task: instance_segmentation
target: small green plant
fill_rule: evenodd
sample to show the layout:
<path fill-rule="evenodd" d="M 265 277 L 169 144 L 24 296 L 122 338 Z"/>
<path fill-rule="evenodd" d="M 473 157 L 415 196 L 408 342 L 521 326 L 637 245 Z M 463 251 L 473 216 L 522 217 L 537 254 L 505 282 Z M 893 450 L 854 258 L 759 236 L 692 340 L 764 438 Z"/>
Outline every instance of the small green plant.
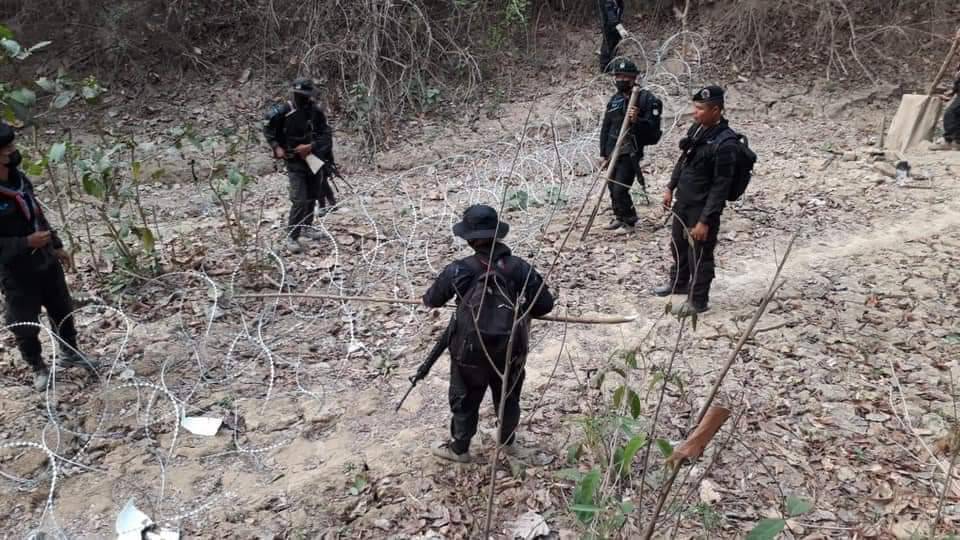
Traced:
<path fill-rule="evenodd" d="M 510 211 L 527 210 L 530 205 L 530 198 L 528 193 L 523 190 L 516 190 L 508 193 L 505 202 L 505 210 Z"/>
<path fill-rule="evenodd" d="M 599 469 L 595 467 L 589 473 L 582 473 L 578 471 L 567 471 L 566 478 L 577 482 L 573 494 L 573 499 L 570 509 L 575 515 L 580 523 L 590 531 L 585 537 L 589 539 L 599 539 L 611 537 L 624 526 L 628 517 L 635 509 L 634 504 L 628 499 L 619 499 L 604 497 L 600 490 L 602 482 L 602 475 Z"/>
<path fill-rule="evenodd" d="M 245 131 L 238 127 L 224 128 L 217 134 L 206 136 L 199 135 L 190 124 L 172 129 L 173 146 L 181 153 L 183 160 L 189 162 L 194 183 L 199 187 L 206 187 L 223 214 L 224 226 L 232 242 L 233 247 L 239 252 L 245 252 L 253 233 L 248 227 L 244 218 L 244 207 L 249 189 L 256 180 L 255 176 L 246 172 L 247 160 L 251 152 L 251 146 L 258 144 L 259 140 L 252 130 Z M 193 154 L 189 157 L 184 153 L 188 149 L 193 149 Z"/>
<path fill-rule="evenodd" d="M 809 512 L 813 509 L 814 505 L 812 501 L 804 498 L 793 496 L 788 496 L 784 502 L 784 517 L 767 519 L 761 520 L 750 532 L 746 537 L 747 540 L 774 540 L 783 530 L 786 526 L 787 519 L 796 517 Z"/>
<path fill-rule="evenodd" d="M 25 168 L 28 175 L 46 174 L 56 193 L 56 201 L 72 253 L 79 251 L 74 232 L 70 230 L 65 208 L 67 204 L 77 206 L 80 212 L 90 253 L 105 252 L 114 265 L 130 272 L 111 276 L 114 291 L 124 287 L 131 277 L 128 273 L 150 273 L 159 270 L 160 262 L 156 248 L 157 236 L 151 226 L 142 202 L 140 190 L 143 179 L 143 162 L 134 141 L 104 136 L 103 143 L 81 145 L 67 141 L 54 144 L 45 153 L 36 148 L 35 155 L 26 157 Z M 100 249 L 95 239 L 101 235 L 109 239 L 106 249 Z"/>
<path fill-rule="evenodd" d="M 348 478 L 349 485 L 347 490 L 351 495 L 356 496 L 360 495 L 370 484 L 370 480 L 368 475 L 369 467 L 364 461 L 359 465 L 349 462 L 344 465 L 344 473 Z"/>
<path fill-rule="evenodd" d="M 489 27 L 488 40 L 488 46 L 494 49 L 499 49 L 503 48 L 507 45 L 510 38 L 526 30 L 529 24 L 530 0 L 505 0 L 503 8 L 497 21 Z"/>
<path fill-rule="evenodd" d="M 643 413 L 643 403 L 637 392 L 628 384 L 627 370 L 637 369 L 636 353 L 630 352 L 612 354 L 609 366 L 596 377 L 601 387 L 606 377 L 612 373 L 619 375 L 623 382 L 614 389 L 610 410 L 601 414 L 588 416 L 580 420 L 583 430 L 583 440 L 567 449 L 567 461 L 572 464 L 586 460 L 591 463 L 589 473 L 583 473 L 576 469 L 568 470 L 567 477 L 576 481 L 573 496 L 573 504 L 570 509 L 584 528 L 588 538 L 609 538 L 617 535 L 634 509 L 634 503 L 624 496 L 623 488 L 628 485 L 633 472 L 633 463 L 639 452 L 648 446 L 649 441 L 640 420 Z"/>
<path fill-rule="evenodd" d="M 18 84 L 11 81 L 0 81 L 0 112 L 7 123 L 25 122 L 32 119 L 32 108 L 36 105 L 38 98 L 37 92 L 32 86 L 43 92 L 55 95 L 50 104 L 52 108 L 61 109 L 67 106 L 78 95 L 88 102 L 96 100 L 103 91 L 96 79 L 91 77 L 78 82 L 69 79 L 64 71 L 60 70 L 55 78 L 41 77 L 31 85 Z M 15 73 L 18 73 L 17 65 L 52 43 L 48 40 L 26 47 L 15 40 L 13 32 L 5 26 L 0 25 L 0 65 L 11 64 Z"/>
<path fill-rule="evenodd" d="M 553 206 L 562 206 L 567 204 L 569 200 L 568 196 L 564 193 L 560 187 L 552 186 L 547 189 L 545 195 L 545 200 L 548 205 Z"/>
<path fill-rule="evenodd" d="M 713 506 L 708 503 L 701 502 L 694 506 L 687 514 L 699 520 L 706 532 L 710 533 L 720 528 L 724 521 L 723 515 L 716 510 Z"/>

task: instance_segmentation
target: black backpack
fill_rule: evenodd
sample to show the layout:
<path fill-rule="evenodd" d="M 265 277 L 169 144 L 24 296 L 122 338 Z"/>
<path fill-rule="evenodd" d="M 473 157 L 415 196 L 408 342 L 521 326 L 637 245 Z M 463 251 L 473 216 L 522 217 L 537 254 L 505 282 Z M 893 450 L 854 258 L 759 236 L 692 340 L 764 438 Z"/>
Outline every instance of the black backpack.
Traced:
<path fill-rule="evenodd" d="M 475 255 L 464 260 L 473 269 L 474 277 L 468 289 L 462 296 L 457 306 L 451 351 L 459 350 L 459 357 L 463 360 L 478 362 L 486 361 L 486 354 L 493 356 L 502 356 L 506 350 L 506 346 L 514 329 L 513 325 L 515 313 L 523 314 L 523 308 L 515 312 L 515 305 L 520 299 L 520 287 L 512 277 L 515 273 L 511 267 L 511 257 L 502 257 L 489 266 L 487 260 Z M 524 332 L 527 320 L 521 320 L 516 329 L 517 332 Z"/>
<path fill-rule="evenodd" d="M 735 141 L 736 157 L 735 169 L 727 198 L 731 202 L 740 199 L 751 181 L 753 168 L 759 157 L 750 149 L 747 137 L 743 134 L 728 129 L 724 134 L 720 135 L 715 144 L 715 148 L 719 148 L 720 144 L 730 140 Z"/>
<path fill-rule="evenodd" d="M 638 144 L 642 146 L 656 145 L 660 140 L 662 136 L 661 121 L 663 106 L 662 101 L 649 91 L 643 90 L 641 94 L 638 98 L 639 104 L 639 108 L 642 114 L 637 120 L 633 131 Z"/>

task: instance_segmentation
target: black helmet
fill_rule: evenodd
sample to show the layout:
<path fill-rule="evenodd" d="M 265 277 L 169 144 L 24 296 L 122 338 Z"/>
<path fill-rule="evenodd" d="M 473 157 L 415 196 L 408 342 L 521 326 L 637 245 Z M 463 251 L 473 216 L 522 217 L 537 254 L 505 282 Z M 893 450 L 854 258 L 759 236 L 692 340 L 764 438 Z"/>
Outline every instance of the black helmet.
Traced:
<path fill-rule="evenodd" d="M 639 70 L 636 64 L 626 58 L 618 58 L 613 61 L 611 70 L 614 75 L 621 74 L 639 75 Z"/>
<path fill-rule="evenodd" d="M 313 82 L 310 79 L 302 78 L 294 81 L 292 87 L 294 93 L 308 96 L 313 97 L 315 90 Z"/>

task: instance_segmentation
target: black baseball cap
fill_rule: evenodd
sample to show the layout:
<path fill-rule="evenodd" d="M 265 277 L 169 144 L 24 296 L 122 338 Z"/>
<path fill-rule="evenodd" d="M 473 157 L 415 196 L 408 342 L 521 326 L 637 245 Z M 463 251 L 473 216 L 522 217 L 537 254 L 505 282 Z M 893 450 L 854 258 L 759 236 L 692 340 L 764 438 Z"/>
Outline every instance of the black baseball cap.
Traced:
<path fill-rule="evenodd" d="M 710 85 L 699 90 L 693 95 L 692 100 L 695 102 L 712 103 L 723 104 L 725 94 L 724 89 L 719 86 L 714 85 Z"/>

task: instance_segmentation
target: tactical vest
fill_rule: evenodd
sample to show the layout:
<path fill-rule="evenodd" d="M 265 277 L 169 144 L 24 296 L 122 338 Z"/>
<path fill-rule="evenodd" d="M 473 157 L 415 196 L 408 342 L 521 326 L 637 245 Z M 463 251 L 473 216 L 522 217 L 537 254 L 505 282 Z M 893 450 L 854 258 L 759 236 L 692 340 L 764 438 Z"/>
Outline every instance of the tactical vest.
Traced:
<path fill-rule="evenodd" d="M 294 148 L 299 145 L 311 143 L 313 139 L 314 125 L 314 111 L 311 109 L 302 109 L 298 110 L 291 110 L 284 119 L 283 126 L 283 133 L 284 145 L 289 148 Z"/>

